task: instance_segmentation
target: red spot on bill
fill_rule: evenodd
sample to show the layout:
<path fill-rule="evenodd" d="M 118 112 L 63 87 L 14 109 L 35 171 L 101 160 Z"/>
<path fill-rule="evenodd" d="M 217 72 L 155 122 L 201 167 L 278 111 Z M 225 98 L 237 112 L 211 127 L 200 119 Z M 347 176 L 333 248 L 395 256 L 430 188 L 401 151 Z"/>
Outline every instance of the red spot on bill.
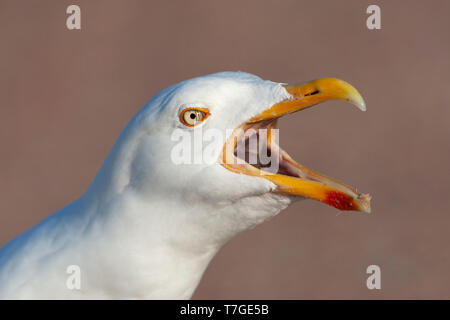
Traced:
<path fill-rule="evenodd" d="M 328 191 L 324 202 L 340 210 L 357 210 L 356 206 L 355 205 L 354 200 L 352 197 L 345 194 L 341 192 L 335 191 Z"/>

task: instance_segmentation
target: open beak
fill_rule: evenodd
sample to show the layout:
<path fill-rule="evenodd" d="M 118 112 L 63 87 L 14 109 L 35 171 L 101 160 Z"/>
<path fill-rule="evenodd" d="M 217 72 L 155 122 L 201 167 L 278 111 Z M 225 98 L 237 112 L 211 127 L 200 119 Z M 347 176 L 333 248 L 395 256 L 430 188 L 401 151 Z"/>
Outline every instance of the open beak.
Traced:
<path fill-rule="evenodd" d="M 345 81 L 332 78 L 324 78 L 297 85 L 282 85 L 291 96 L 290 99 L 277 103 L 244 123 L 228 138 L 224 146 L 221 159 L 224 167 L 232 172 L 262 177 L 274 183 L 278 187 L 274 192 L 290 195 L 314 199 L 325 203 L 341 210 L 353 210 L 365 212 L 370 212 L 370 201 L 371 197 L 367 194 L 358 193 L 356 189 L 305 167 L 294 160 L 274 142 L 271 128 L 276 130 L 277 118 L 290 113 L 296 112 L 328 100 L 344 100 L 353 104 L 365 112 L 366 107 L 363 99 L 356 89 Z M 277 157 L 278 163 L 278 172 L 270 172 L 264 169 L 264 166 L 257 164 L 251 164 L 238 156 L 236 151 L 239 140 L 247 141 L 253 134 L 258 135 L 258 129 L 268 129 L 267 140 L 267 152 Z"/>

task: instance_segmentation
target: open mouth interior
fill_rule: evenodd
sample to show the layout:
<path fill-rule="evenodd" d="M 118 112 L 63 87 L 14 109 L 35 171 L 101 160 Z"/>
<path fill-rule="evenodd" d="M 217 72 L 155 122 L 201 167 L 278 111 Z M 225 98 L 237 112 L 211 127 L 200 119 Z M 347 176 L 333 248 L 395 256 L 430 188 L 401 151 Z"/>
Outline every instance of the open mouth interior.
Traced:
<path fill-rule="evenodd" d="M 277 118 L 254 122 L 247 122 L 238 127 L 226 141 L 222 154 L 222 165 L 232 172 L 263 177 L 275 183 L 278 187 L 277 192 L 303 197 L 312 198 L 324 202 L 341 210 L 356 210 L 370 212 L 370 196 L 366 194 L 361 194 L 355 189 L 345 184 L 310 169 L 298 163 L 284 150 L 278 144 L 275 135 L 278 129 L 277 124 Z"/>

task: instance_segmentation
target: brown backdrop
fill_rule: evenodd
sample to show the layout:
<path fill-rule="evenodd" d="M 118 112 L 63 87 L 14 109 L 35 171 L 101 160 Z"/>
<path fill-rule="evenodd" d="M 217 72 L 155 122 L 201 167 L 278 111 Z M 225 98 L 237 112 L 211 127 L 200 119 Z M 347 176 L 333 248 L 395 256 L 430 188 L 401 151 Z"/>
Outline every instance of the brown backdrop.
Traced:
<path fill-rule="evenodd" d="M 340 214 L 332 208 L 313 201 L 297 203 L 272 220 L 234 239 L 224 247 L 208 268 L 194 298 L 450 298 L 449 213 L 450 116 L 449 1 L 257 1 L 213 1 L 205 0 L 171 1 L 9 1 L 0 0 L 0 245 L 32 226 L 45 217 L 82 194 L 92 180 L 116 138 L 133 114 L 158 91 L 183 79 L 224 70 L 240 70 L 254 73 L 266 79 L 283 82 L 298 82 L 326 76 L 339 77 L 355 85 L 367 100 L 368 112 L 363 113 L 343 103 L 331 102 L 281 121 L 281 143 L 294 157 L 306 165 L 352 184 L 373 195 L 373 214 Z M 66 30 L 66 7 L 74 2 L 82 8 L 82 31 Z M 367 5 L 373 3 L 381 5 L 382 30 L 372 31 L 365 27 Z M 382 290 L 366 289 L 366 266 L 378 264 L 382 272 Z"/>

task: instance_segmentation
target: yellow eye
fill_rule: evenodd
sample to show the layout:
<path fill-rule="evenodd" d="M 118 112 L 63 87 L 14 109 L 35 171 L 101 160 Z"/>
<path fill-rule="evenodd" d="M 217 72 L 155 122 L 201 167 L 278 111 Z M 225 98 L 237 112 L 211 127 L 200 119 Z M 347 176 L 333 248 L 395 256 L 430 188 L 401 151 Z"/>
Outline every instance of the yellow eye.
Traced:
<path fill-rule="evenodd" d="M 187 126 L 192 127 L 203 122 L 209 115 L 210 114 L 208 109 L 204 108 L 190 108 L 182 111 L 180 115 L 180 120 L 183 124 Z"/>

